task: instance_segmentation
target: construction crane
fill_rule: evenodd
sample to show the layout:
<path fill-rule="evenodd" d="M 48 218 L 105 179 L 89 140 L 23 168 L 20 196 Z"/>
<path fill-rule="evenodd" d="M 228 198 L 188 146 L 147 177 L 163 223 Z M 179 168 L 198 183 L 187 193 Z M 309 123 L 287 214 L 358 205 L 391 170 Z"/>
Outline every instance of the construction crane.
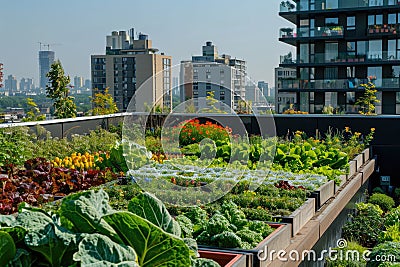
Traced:
<path fill-rule="evenodd" d="M 59 46 L 63 44 L 54 43 L 52 44 L 46 44 L 41 42 L 37 42 L 39 43 L 39 48 L 41 52 L 42 50 L 42 46 L 45 47 L 47 47 L 47 51 L 51 50 L 50 49 L 50 46 Z"/>

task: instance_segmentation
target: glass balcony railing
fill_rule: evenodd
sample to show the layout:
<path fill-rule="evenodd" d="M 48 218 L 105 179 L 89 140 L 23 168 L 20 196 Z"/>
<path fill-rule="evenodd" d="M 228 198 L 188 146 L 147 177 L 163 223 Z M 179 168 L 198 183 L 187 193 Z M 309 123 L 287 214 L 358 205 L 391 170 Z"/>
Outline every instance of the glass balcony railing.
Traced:
<path fill-rule="evenodd" d="M 306 27 L 296 28 L 298 29 L 290 28 L 281 28 L 280 31 L 280 38 L 288 38 L 309 37 L 320 37 L 343 36 L 344 34 L 344 27 L 342 26 L 327 26 L 325 27 L 316 27 L 312 28 Z"/>
<path fill-rule="evenodd" d="M 286 55 L 280 57 L 280 64 L 291 64 L 295 65 L 302 64 L 311 64 L 342 63 L 369 62 L 384 61 L 389 61 L 400 60 L 400 52 L 394 51 L 389 52 L 385 51 L 369 51 L 364 54 L 355 54 L 355 52 L 339 53 L 333 53 L 335 52 L 327 53 L 318 53 L 310 56 L 306 58 L 299 59 L 289 57 Z"/>
<path fill-rule="evenodd" d="M 362 84 L 368 83 L 368 79 L 361 79 L 354 78 L 350 79 L 331 79 L 317 80 L 295 79 L 279 79 L 280 88 L 285 89 L 298 89 L 311 90 L 309 89 L 318 90 L 347 90 L 349 91 L 357 89 L 362 89 L 361 83 Z M 382 88 L 389 89 L 400 88 L 400 77 L 396 77 L 394 78 L 374 79 L 373 82 L 377 88 Z"/>
<path fill-rule="evenodd" d="M 386 7 L 400 5 L 400 0 L 386 0 L 388 1 L 380 0 L 349 0 L 345 1 L 333 0 L 316 0 L 312 1 L 306 0 L 299 0 L 297 4 L 290 1 L 282 1 L 280 5 L 280 12 L 287 12 L 310 11 L 333 10 L 353 8 L 378 7 Z"/>

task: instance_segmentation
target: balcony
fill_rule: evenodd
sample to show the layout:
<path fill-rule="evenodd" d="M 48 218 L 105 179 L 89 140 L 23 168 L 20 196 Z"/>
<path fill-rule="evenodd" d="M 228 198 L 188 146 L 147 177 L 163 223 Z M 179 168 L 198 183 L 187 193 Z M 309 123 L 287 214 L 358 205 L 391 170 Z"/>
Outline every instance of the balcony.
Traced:
<path fill-rule="evenodd" d="M 368 26 L 367 34 L 368 36 L 372 36 L 379 35 L 379 36 L 386 35 L 391 35 L 396 34 L 399 32 L 400 26 L 399 24 L 386 24 L 382 25 L 372 25 Z"/>
<path fill-rule="evenodd" d="M 350 79 L 330 79 L 316 80 L 294 79 L 283 79 L 279 80 L 280 86 L 282 89 L 278 91 L 285 92 L 294 92 L 302 90 L 317 91 L 325 92 L 346 91 L 362 91 L 363 87 L 360 85 L 367 83 L 369 79 L 362 79 L 352 78 Z M 396 77 L 392 78 L 377 79 L 373 81 L 377 89 L 384 89 L 387 91 L 394 91 L 400 89 L 400 77 Z"/>
<path fill-rule="evenodd" d="M 400 59 L 400 54 L 397 54 L 396 51 L 367 51 L 366 54 L 355 54 L 355 52 L 349 52 L 333 54 L 325 53 L 318 53 L 311 55 L 307 58 L 302 59 L 296 58 L 292 58 L 291 54 L 285 55 L 280 57 L 280 64 L 283 66 L 294 66 L 323 65 L 327 64 L 338 65 L 345 65 L 370 64 L 388 64 L 399 63 Z"/>
<path fill-rule="evenodd" d="M 342 38 L 344 35 L 344 26 L 326 26 L 324 27 L 312 27 L 314 28 L 307 27 L 303 27 L 295 29 L 296 28 L 281 28 L 279 36 L 281 41 L 294 45 L 298 38 L 336 38 Z"/>

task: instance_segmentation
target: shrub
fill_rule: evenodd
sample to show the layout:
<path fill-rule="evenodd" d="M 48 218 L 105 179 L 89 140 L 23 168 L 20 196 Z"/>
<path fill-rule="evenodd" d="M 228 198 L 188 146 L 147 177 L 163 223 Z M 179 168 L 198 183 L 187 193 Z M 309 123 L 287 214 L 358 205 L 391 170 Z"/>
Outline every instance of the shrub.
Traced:
<path fill-rule="evenodd" d="M 362 246 L 355 242 L 349 241 L 346 247 L 342 248 L 336 248 L 334 249 L 338 251 L 337 256 L 338 256 L 336 260 L 334 260 L 329 257 L 326 260 L 326 266 L 329 267 L 340 267 L 344 266 L 349 267 L 361 267 L 365 266 L 366 262 L 363 258 L 362 256 L 366 248 Z M 345 259 L 345 255 L 354 255 L 353 253 L 347 254 L 347 251 L 357 251 L 359 256 L 359 258 L 351 258 Z M 343 255 L 342 259 L 339 255 Z"/>
<path fill-rule="evenodd" d="M 391 262 L 399 263 L 400 261 L 400 242 L 386 242 L 384 243 L 377 245 L 379 246 L 374 247 L 370 255 L 369 254 L 370 261 L 367 262 L 367 267 L 376 267 L 380 265 L 382 261 L 378 261 L 382 256 L 391 257 L 395 257 L 395 260 Z"/>
<path fill-rule="evenodd" d="M 379 206 L 382 210 L 386 212 L 390 210 L 395 204 L 394 200 L 391 197 L 384 194 L 378 193 L 374 193 L 369 199 L 369 203 L 375 204 Z"/>
<path fill-rule="evenodd" d="M 357 204 L 357 216 L 351 216 L 351 221 L 345 224 L 343 228 L 343 237 L 348 240 L 353 240 L 366 247 L 373 247 L 377 242 L 380 234 L 382 230 L 383 223 L 382 216 L 383 212 L 380 207 L 374 204 L 368 203 L 361 203 Z"/>
<path fill-rule="evenodd" d="M 385 215 L 385 218 L 384 223 L 386 228 L 394 225 L 399 222 L 400 222 L 400 206 L 396 208 L 391 210 L 390 212 Z"/>
<path fill-rule="evenodd" d="M 384 194 L 385 193 L 383 189 L 380 187 L 376 187 L 371 191 L 374 193 L 379 193 Z"/>

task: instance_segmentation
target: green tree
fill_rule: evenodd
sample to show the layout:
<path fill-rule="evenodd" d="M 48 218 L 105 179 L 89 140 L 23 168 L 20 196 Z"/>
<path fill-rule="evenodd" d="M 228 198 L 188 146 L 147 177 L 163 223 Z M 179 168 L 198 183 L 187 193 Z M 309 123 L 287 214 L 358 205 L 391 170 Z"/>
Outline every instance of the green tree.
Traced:
<path fill-rule="evenodd" d="M 57 118 L 72 118 L 76 117 L 76 105 L 74 101 L 74 97 L 69 95 L 70 91 L 69 86 L 70 80 L 70 76 L 65 76 L 63 66 L 62 68 L 61 62 L 58 60 L 52 64 L 49 73 L 46 75 L 49 79 L 50 85 L 47 85 L 46 88 L 47 97 L 51 98 L 54 102 L 53 106 L 55 111 L 54 112 L 54 116 Z"/>
<path fill-rule="evenodd" d="M 219 102 L 215 97 L 215 92 L 213 91 L 211 91 L 207 93 L 206 100 L 206 108 L 203 108 L 198 112 L 203 113 L 228 113 L 218 108 L 217 107 L 217 103 Z"/>
<path fill-rule="evenodd" d="M 26 113 L 26 117 L 22 120 L 23 122 L 36 121 L 42 121 L 46 119 L 45 115 L 40 113 L 40 110 L 35 102 L 32 98 L 27 98 L 26 101 L 28 106 L 28 110 Z"/>
<path fill-rule="evenodd" d="M 118 112 L 118 109 L 113 97 L 109 92 L 109 88 L 105 88 L 104 92 L 99 91 L 96 87 L 94 96 L 91 101 L 93 106 L 93 108 L 91 111 L 92 115 L 103 115 L 112 114 Z"/>
<path fill-rule="evenodd" d="M 361 84 L 362 88 L 363 86 L 365 90 L 364 95 L 357 100 L 355 104 L 360 106 L 361 110 L 359 112 L 360 114 L 367 115 L 375 115 L 375 104 L 380 102 L 377 98 L 376 93 L 377 91 L 374 84 L 370 81 L 366 84 Z"/>

